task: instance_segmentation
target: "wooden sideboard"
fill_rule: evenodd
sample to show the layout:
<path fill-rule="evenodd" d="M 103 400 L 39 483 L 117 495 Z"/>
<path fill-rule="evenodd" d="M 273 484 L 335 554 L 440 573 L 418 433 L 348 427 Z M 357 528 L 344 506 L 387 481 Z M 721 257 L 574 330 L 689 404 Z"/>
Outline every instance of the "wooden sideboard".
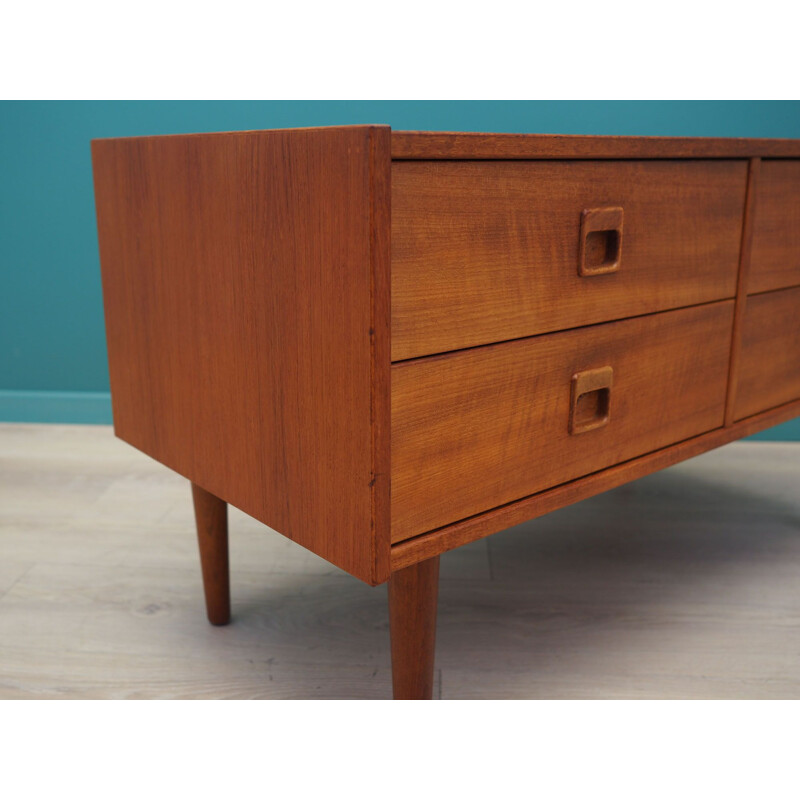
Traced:
<path fill-rule="evenodd" d="M 800 141 L 394 132 L 384 125 L 95 140 L 92 147 L 115 434 L 192 481 L 208 617 L 221 625 L 230 621 L 226 503 L 230 503 L 363 581 L 376 585 L 388 581 L 395 698 L 430 698 L 432 689 L 439 554 L 585 498 L 800 414 Z"/>

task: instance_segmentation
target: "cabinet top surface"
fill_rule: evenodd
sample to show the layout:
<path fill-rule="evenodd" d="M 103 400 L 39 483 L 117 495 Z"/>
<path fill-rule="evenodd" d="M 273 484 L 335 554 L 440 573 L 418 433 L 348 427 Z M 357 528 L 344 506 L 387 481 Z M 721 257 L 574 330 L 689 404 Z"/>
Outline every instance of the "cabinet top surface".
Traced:
<path fill-rule="evenodd" d="M 562 135 L 558 134 L 462 132 L 413 131 L 391 131 L 391 158 L 399 160 L 478 159 L 533 159 L 720 158 L 800 158 L 800 139 L 627 136 Z M 205 136 L 214 137 L 261 133 L 326 130 L 331 128 L 296 128 L 271 131 L 243 131 L 179 135 L 196 137 Z M 388 130 L 386 125 L 343 126 L 343 127 Z M 168 137 L 132 137 L 135 138 L 160 139 Z"/>
<path fill-rule="evenodd" d="M 392 158 L 397 159 L 491 159 L 656 158 L 742 158 L 757 157 L 800 158 L 800 139 L 768 139 L 689 137 L 617 136 L 499 133 L 479 133 L 392 131 Z"/>

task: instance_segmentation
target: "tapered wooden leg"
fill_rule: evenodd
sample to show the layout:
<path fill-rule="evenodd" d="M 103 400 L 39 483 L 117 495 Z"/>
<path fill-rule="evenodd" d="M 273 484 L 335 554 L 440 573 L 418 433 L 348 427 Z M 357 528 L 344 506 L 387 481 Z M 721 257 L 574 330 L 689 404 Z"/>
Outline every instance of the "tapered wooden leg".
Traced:
<path fill-rule="evenodd" d="M 230 598 L 229 577 L 227 503 L 192 482 L 192 491 L 206 604 L 208 620 L 214 625 L 224 625 L 230 622 Z"/>
<path fill-rule="evenodd" d="M 432 699 L 434 671 L 434 655 L 438 592 L 439 556 L 427 560 L 393 573 L 389 580 L 389 606 L 394 699 Z"/>

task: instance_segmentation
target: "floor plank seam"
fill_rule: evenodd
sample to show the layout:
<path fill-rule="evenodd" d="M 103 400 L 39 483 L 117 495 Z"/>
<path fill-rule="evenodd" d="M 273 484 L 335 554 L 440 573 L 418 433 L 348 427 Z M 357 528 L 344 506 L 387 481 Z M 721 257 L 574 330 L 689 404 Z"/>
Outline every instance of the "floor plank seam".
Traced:
<path fill-rule="evenodd" d="M 0 602 L 2 602 L 19 582 L 30 573 L 32 569 L 37 565 L 35 564 L 30 564 L 24 571 L 24 572 L 17 577 L 4 591 L 0 593 Z"/>

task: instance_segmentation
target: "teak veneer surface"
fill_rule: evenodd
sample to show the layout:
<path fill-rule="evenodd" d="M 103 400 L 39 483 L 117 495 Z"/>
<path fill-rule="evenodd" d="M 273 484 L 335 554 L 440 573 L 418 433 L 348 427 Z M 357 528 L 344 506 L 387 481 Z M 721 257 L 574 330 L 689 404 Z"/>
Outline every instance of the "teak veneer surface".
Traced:
<path fill-rule="evenodd" d="M 393 159 L 408 160 L 489 159 L 613 159 L 748 158 L 753 157 L 800 158 L 800 139 L 717 138 L 707 137 L 588 136 L 576 135 L 490 133 L 469 132 L 392 131 L 391 154 Z"/>
<path fill-rule="evenodd" d="M 398 360 L 729 298 L 735 296 L 747 175 L 747 161 L 540 162 L 400 162 L 392 167 L 392 359 Z M 624 218 L 619 270 L 606 275 L 580 276 L 578 270 L 583 210 L 620 207 Z"/>
<path fill-rule="evenodd" d="M 747 417 L 769 408 L 781 405 L 800 397 L 800 287 L 748 296 L 744 314 L 735 410 L 736 419 Z"/>
<path fill-rule="evenodd" d="M 768 161 L 762 161 L 757 187 L 753 227 L 752 259 L 748 289 L 751 293 L 760 292 L 800 285 L 800 161 Z"/>
<path fill-rule="evenodd" d="M 721 426 L 724 416 L 733 308 L 733 301 L 722 302 L 395 364 L 392 369 L 392 541 L 397 542 Z M 610 366 L 613 370 L 609 423 L 586 433 L 569 434 L 572 377 L 578 372 Z"/>
<path fill-rule="evenodd" d="M 753 222 L 753 212 L 755 205 L 755 197 L 761 163 L 761 158 L 749 159 L 746 199 L 741 235 L 741 242 L 732 334 L 725 417 L 725 425 L 731 425 L 735 419 L 734 405 L 740 360 L 742 327 L 747 296 L 747 286 L 751 261 Z"/>
<path fill-rule="evenodd" d="M 728 427 L 722 427 L 549 489 L 396 544 L 392 548 L 392 571 L 398 570 L 461 546 L 581 501 L 707 452 L 713 449 L 787 421 L 800 415 L 800 399 L 740 421 Z"/>
<path fill-rule="evenodd" d="M 117 435 L 209 491 L 365 581 L 378 584 L 389 576 L 388 480 L 389 470 L 389 127 L 353 127 L 303 130 L 96 140 L 92 147 L 114 422 Z"/>

